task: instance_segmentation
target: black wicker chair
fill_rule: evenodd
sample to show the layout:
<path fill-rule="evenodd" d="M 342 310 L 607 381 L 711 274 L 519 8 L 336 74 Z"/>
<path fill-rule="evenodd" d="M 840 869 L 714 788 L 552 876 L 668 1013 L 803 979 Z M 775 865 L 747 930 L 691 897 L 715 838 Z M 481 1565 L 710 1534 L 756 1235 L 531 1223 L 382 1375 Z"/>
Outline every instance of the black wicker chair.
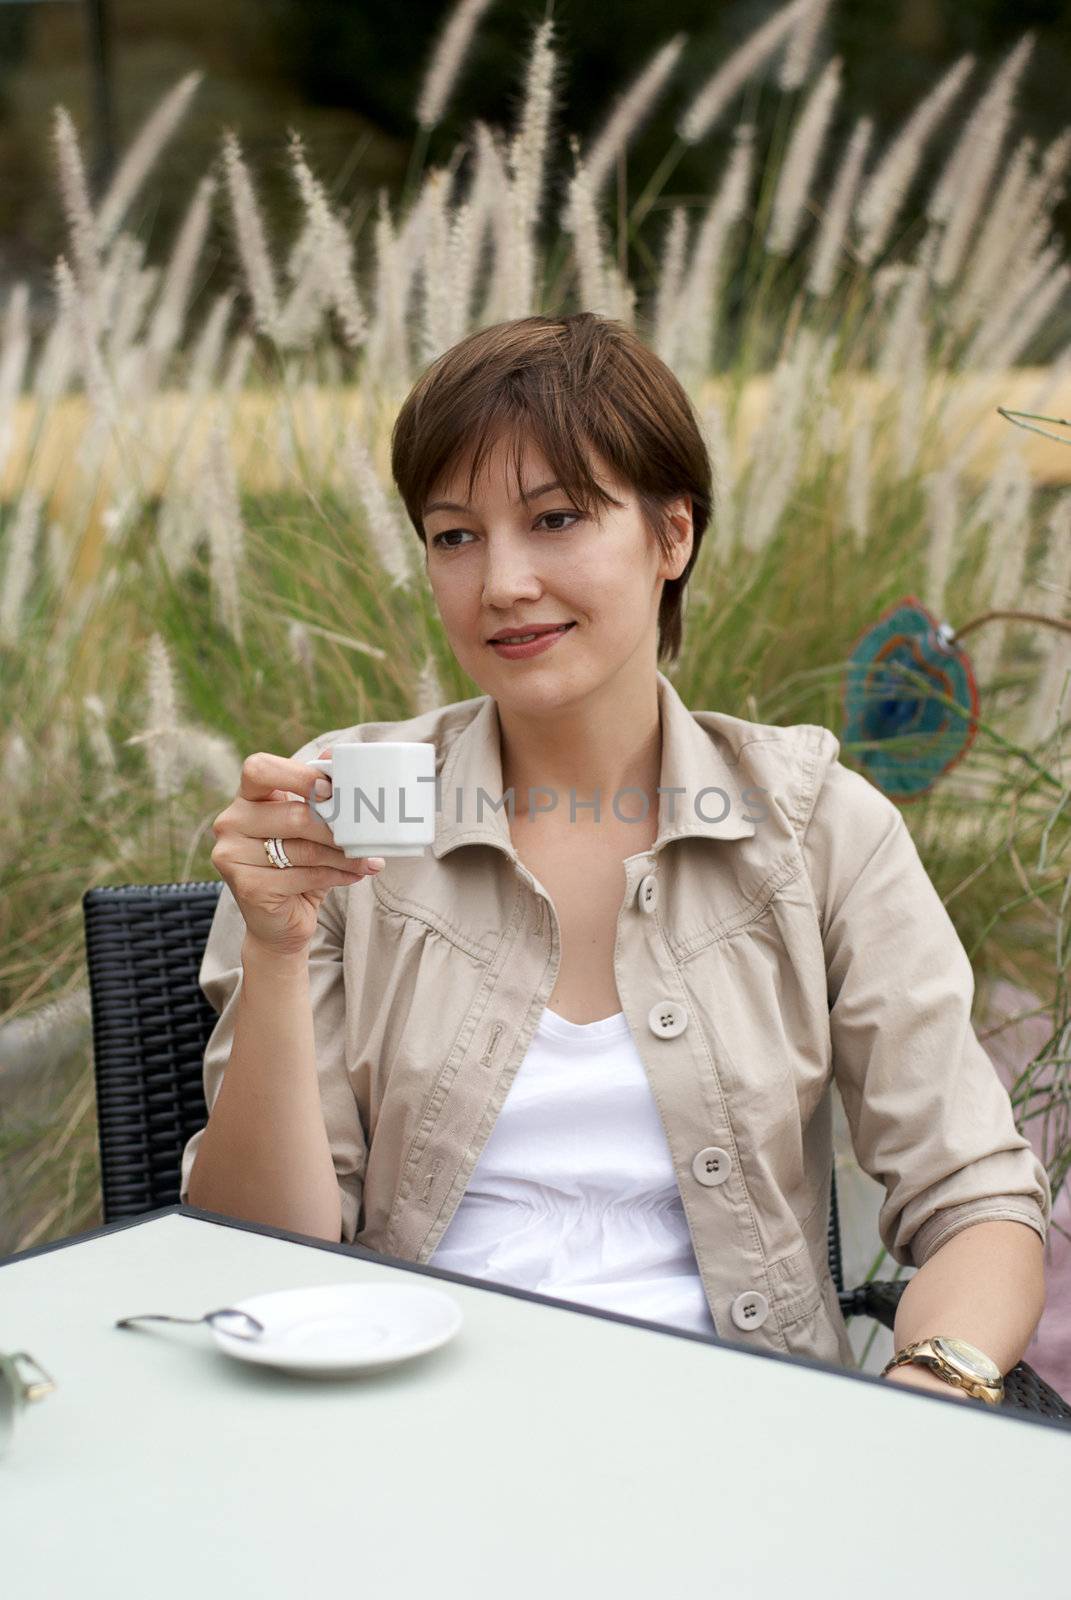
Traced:
<path fill-rule="evenodd" d="M 189 1137 L 208 1120 L 203 1090 L 203 1055 L 217 1016 L 199 987 L 200 962 L 223 883 L 216 881 L 94 887 L 83 896 L 87 960 L 92 1006 L 94 1056 L 104 1223 L 178 1202 L 181 1154 Z M 868 1315 L 892 1330 L 899 1298 L 909 1280 L 866 1283 L 852 1290 L 844 1289 L 835 1177 L 831 1194 L 828 1259 L 844 1316 Z M 1023 1361 L 1005 1376 L 1006 1404 L 1071 1423 L 1071 1407 Z"/>

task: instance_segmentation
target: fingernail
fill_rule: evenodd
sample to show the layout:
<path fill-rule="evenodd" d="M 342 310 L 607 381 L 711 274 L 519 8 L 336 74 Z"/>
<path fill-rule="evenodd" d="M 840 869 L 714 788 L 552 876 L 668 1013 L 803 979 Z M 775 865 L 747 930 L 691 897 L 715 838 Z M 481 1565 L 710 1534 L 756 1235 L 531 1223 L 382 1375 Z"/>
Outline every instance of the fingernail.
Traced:
<path fill-rule="evenodd" d="M 332 791 L 332 786 L 330 780 L 323 778 L 319 778 L 315 781 L 314 788 L 315 797 L 319 799 L 324 799 L 329 797 Z"/>
<path fill-rule="evenodd" d="M 385 863 L 384 858 L 368 858 L 367 866 L 369 870 L 375 872 L 381 870 Z"/>

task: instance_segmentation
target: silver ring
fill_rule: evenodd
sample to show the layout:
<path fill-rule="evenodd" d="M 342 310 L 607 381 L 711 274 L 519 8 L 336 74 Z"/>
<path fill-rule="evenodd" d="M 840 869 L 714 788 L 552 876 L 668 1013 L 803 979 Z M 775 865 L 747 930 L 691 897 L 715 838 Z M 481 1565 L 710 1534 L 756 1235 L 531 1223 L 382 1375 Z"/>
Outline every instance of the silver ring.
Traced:
<path fill-rule="evenodd" d="M 280 869 L 292 867 L 293 863 L 288 859 L 281 838 L 268 838 L 262 841 L 272 867 Z"/>

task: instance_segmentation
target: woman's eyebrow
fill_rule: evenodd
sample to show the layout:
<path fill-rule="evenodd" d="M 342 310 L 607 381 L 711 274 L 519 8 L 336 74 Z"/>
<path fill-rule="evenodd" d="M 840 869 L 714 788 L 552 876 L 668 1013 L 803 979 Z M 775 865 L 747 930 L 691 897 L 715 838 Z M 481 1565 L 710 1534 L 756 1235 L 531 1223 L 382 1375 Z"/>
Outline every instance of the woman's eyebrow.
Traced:
<path fill-rule="evenodd" d="M 522 489 L 521 502 L 528 503 L 551 491 L 563 487 L 558 481 L 552 481 L 534 487 L 526 491 Z M 457 503 L 444 500 L 437 500 L 429 503 L 424 510 L 425 516 L 438 509 L 454 511 L 464 513 L 474 508 Z"/>

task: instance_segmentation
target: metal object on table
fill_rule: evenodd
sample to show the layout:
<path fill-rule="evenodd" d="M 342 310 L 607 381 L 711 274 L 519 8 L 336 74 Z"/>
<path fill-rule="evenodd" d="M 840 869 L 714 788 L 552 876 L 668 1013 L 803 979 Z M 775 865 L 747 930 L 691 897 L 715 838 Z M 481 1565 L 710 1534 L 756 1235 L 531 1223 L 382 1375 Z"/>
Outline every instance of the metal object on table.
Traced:
<path fill-rule="evenodd" d="M 251 1339 L 260 1338 L 264 1332 L 263 1324 L 250 1314 L 232 1307 L 224 1307 L 208 1313 L 201 1317 L 190 1318 L 164 1314 L 140 1314 L 119 1319 L 114 1326 L 121 1328 L 126 1328 L 137 1322 L 155 1320 L 194 1325 L 206 1323 L 238 1338 Z"/>
<path fill-rule="evenodd" d="M 56 1382 L 27 1351 L 17 1351 L 9 1354 L 0 1352 L 0 1457 L 6 1452 L 14 1433 L 15 1419 L 25 1403 L 37 1401 L 56 1390 Z M 36 1380 L 26 1381 L 19 1371 L 17 1364 L 21 1359 L 35 1369 L 39 1376 Z"/>

